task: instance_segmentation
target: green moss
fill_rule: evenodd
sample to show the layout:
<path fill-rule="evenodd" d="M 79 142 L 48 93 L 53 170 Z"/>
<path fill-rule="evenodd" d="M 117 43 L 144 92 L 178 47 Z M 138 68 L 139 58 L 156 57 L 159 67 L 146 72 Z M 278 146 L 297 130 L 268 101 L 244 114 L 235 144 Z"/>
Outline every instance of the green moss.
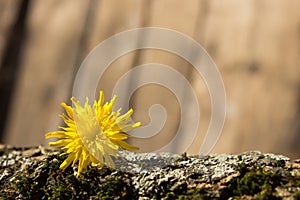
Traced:
<path fill-rule="evenodd" d="M 99 191 L 97 194 L 99 198 L 104 200 L 107 199 L 113 199 L 113 197 L 118 197 L 121 199 L 133 199 L 133 197 L 137 194 L 132 194 L 131 188 L 123 181 L 121 179 L 117 178 L 110 178 L 103 183 L 105 184 L 99 185 Z"/>
<path fill-rule="evenodd" d="M 213 199 L 209 194 L 207 190 L 203 188 L 193 188 L 195 189 L 191 189 L 185 190 L 181 192 L 176 193 L 172 192 L 168 192 L 164 198 L 161 199 L 170 200 L 176 199 L 181 200 L 194 200 L 209 199 Z M 215 199 L 217 199 L 216 197 Z"/>
<path fill-rule="evenodd" d="M 174 192 L 168 192 L 164 198 L 162 199 L 165 200 L 170 200 L 175 199 L 176 196 Z"/>
<path fill-rule="evenodd" d="M 277 160 L 276 163 L 276 167 L 284 167 L 286 162 L 283 160 Z"/>
<path fill-rule="evenodd" d="M 177 162 L 185 161 L 189 160 L 189 159 L 186 152 L 184 152 L 180 157 L 175 160 L 175 164 Z"/>
<path fill-rule="evenodd" d="M 244 164 L 237 165 L 237 169 L 240 173 L 240 177 L 235 178 L 228 184 L 228 190 L 231 190 L 233 196 L 238 196 L 240 197 L 244 195 L 248 195 L 255 196 L 256 199 L 278 199 L 278 195 L 274 188 L 283 186 L 288 183 L 286 176 L 289 174 L 284 174 L 280 169 L 276 169 L 272 172 L 264 170 L 263 166 L 256 165 L 252 166 L 248 166 Z"/>
<path fill-rule="evenodd" d="M 298 191 L 296 192 L 291 196 L 295 199 L 300 199 L 300 191 Z"/>
<path fill-rule="evenodd" d="M 1 190 L 0 195 L 1 199 L 15 199 L 14 197 L 19 197 L 22 199 L 87 199 L 91 197 L 98 199 L 112 199 L 116 198 L 127 199 L 132 199 L 137 196 L 137 192 L 130 183 L 126 183 L 122 180 L 111 175 L 113 171 L 104 167 L 101 171 L 93 167 L 89 167 L 79 178 L 75 178 L 73 169 L 69 167 L 64 171 L 59 169 L 60 164 L 66 159 L 66 156 L 60 156 L 56 155 L 46 159 L 40 163 L 37 171 L 29 170 L 16 174 L 14 179 L 10 184 L 11 189 L 5 192 Z M 115 176 L 125 177 L 130 175 L 120 172 L 119 174 L 115 174 Z M 5 198 L 7 197 L 11 197 L 13 198 Z"/>
<path fill-rule="evenodd" d="M 184 195 L 184 199 L 208 199 L 208 196 L 204 195 L 207 194 L 206 190 L 203 188 L 197 188 L 195 189 L 191 189 L 187 191 L 185 197 Z"/>
<path fill-rule="evenodd" d="M 182 200 L 186 200 L 211 199 L 208 194 L 206 190 L 203 188 L 197 188 L 193 189 L 187 189 L 179 191 L 173 192 L 168 192 L 165 194 L 160 194 L 163 196 L 157 197 L 159 196 L 155 196 L 155 199 L 171 200 L 176 199 Z"/>
<path fill-rule="evenodd" d="M 59 169 L 60 164 L 67 158 L 65 156 L 52 155 L 41 161 L 33 162 L 31 166 L 21 172 L 17 172 L 19 168 L 24 168 L 23 164 L 17 162 L 13 165 L 13 169 L 7 168 L 0 169 L 0 173 L 6 171 L 8 177 L 4 183 L 10 186 L 5 185 L 5 190 L 0 190 L 0 199 L 106 199 L 138 199 L 138 190 L 133 185 L 132 181 L 137 175 L 109 169 L 105 167 L 101 170 L 91 167 L 84 171 L 80 177 L 76 178 L 72 167 L 68 167 L 65 171 Z M 294 170 L 292 175 L 288 168 L 282 168 L 286 165 L 284 161 L 270 161 L 260 160 L 263 162 L 258 162 L 254 164 L 240 164 L 235 167 L 239 173 L 228 182 L 228 179 L 217 179 L 211 180 L 208 176 L 208 180 L 201 179 L 203 174 L 197 171 L 193 172 L 187 171 L 184 175 L 187 181 L 180 179 L 176 179 L 171 176 L 165 179 L 164 173 L 157 173 L 149 179 L 144 179 L 146 184 L 151 186 L 150 191 L 147 187 L 142 187 L 140 192 L 147 188 L 144 195 L 156 199 L 172 200 L 175 199 L 187 200 L 194 199 L 228 199 L 230 196 L 233 199 L 249 198 L 247 199 L 280 199 L 276 189 L 278 187 L 294 194 L 292 194 L 295 199 L 300 199 L 300 193 L 296 187 L 300 187 L 300 177 Z M 165 171 L 186 167 L 181 164 L 177 166 L 175 163 L 164 169 Z M 177 161 L 177 162 L 190 160 L 185 153 Z M 201 188 L 196 188 L 200 183 L 208 184 Z"/>
<path fill-rule="evenodd" d="M 26 178 L 28 177 L 22 176 L 17 176 L 14 182 L 15 184 L 15 188 L 18 193 L 21 194 L 22 198 L 25 199 L 35 199 L 39 198 L 39 188 L 37 186 L 39 185 L 36 183 L 32 183 Z M 36 192 L 33 192 L 34 191 Z"/>

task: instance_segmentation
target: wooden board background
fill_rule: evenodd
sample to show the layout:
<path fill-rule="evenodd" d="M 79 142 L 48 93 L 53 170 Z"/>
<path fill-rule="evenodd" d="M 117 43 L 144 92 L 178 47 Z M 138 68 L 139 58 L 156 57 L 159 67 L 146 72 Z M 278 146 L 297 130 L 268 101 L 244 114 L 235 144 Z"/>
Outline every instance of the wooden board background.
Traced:
<path fill-rule="evenodd" d="M 224 80 L 227 96 L 227 117 L 223 132 L 213 152 L 224 153 L 234 153 L 250 150 L 260 150 L 266 152 L 282 153 L 294 157 L 300 156 L 300 37 L 300 0 L 284 0 L 228 0 L 224 1 L 212 0 L 191 0 L 187 1 L 173 0 L 123 0 L 95 0 L 83 1 L 61 0 L 0 0 L 0 47 L 1 127 L 1 142 L 15 145 L 28 146 L 46 143 L 43 134 L 54 129 L 62 123 L 58 116 L 62 111 L 59 105 L 63 100 L 68 102 L 76 72 L 82 61 L 97 44 L 116 33 L 139 27 L 153 26 L 172 29 L 187 34 L 203 45 L 218 66 Z M 150 62 L 164 63 L 174 67 L 187 77 L 194 86 L 201 101 L 201 126 L 199 132 L 203 132 L 207 129 L 210 117 L 210 104 L 209 95 L 203 82 L 190 70 L 185 70 L 188 65 L 184 60 L 175 56 L 157 51 L 146 50 L 129 54 L 117 60 L 110 68 L 111 74 L 101 81 L 106 82 L 116 81 L 123 73 L 134 65 Z M 173 132 L 178 123 L 178 106 L 175 101 L 168 104 L 164 99 L 173 97 L 167 91 L 148 100 L 143 99 L 142 91 L 138 91 L 133 106 L 137 111 L 137 115 L 144 123 L 148 123 L 147 106 L 160 100 L 171 114 L 165 129 Z M 203 136 L 195 140 L 189 152 L 196 153 Z M 156 92 L 160 88 L 144 87 L 145 92 Z M 112 86 L 106 86 L 103 90 L 109 94 Z"/>

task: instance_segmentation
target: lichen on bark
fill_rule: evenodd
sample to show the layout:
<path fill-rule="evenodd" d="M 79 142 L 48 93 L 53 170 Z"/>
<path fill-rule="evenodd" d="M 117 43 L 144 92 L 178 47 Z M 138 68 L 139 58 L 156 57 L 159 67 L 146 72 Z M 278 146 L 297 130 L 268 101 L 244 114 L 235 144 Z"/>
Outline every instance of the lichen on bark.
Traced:
<path fill-rule="evenodd" d="M 221 154 L 209 155 L 203 157 L 182 155 L 164 154 L 144 154 L 143 156 L 132 153 L 125 159 L 132 159 L 131 172 L 117 169 L 110 169 L 105 167 L 101 170 L 91 167 L 78 178 L 74 175 L 77 166 L 61 171 L 58 167 L 66 157 L 58 156 L 60 152 L 47 149 L 43 147 L 23 148 L 16 148 L 0 145 L 0 182 L 2 186 L 0 190 L 0 199 L 7 199 L 113 199 L 213 199 L 221 198 L 242 199 L 265 199 L 300 198 L 300 160 L 291 160 L 285 156 L 270 154 L 264 154 L 256 151 L 243 153 L 238 155 Z M 157 167 L 146 169 L 140 166 L 152 165 L 157 162 Z"/>

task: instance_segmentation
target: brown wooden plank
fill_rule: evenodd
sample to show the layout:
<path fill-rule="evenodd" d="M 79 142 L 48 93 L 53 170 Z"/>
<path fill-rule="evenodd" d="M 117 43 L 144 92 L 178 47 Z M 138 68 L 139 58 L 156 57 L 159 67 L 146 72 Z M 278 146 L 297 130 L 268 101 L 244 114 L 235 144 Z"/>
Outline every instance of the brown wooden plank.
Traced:
<path fill-rule="evenodd" d="M 300 69 L 299 34 L 300 14 L 298 10 L 300 2 L 296 0 L 288 1 L 239 1 L 229 0 L 222 2 L 213 0 L 191 1 L 168 0 L 164 1 L 144 1 L 128 0 L 124 1 L 110 0 L 99 1 L 95 4 L 86 35 L 82 37 L 82 31 L 86 22 L 89 2 L 53 1 L 42 1 L 34 0 L 32 6 L 32 12 L 30 16 L 29 37 L 11 113 L 5 142 L 20 145 L 32 145 L 44 142 L 43 133 L 54 129 L 61 122 L 56 115 L 62 111 L 59 107 L 59 103 L 69 98 L 74 78 L 74 71 L 85 56 L 100 42 L 116 33 L 130 29 L 146 26 L 155 26 L 172 29 L 191 36 L 206 48 L 220 69 L 226 87 L 228 102 L 227 121 L 220 139 L 213 152 L 223 152 L 234 153 L 254 149 L 285 153 L 291 156 L 300 155 L 298 148 L 292 148 L 291 144 L 299 139 L 298 132 L 292 128 L 298 122 Z M 201 103 L 201 126 L 199 130 L 199 136 L 194 142 L 189 152 L 196 153 L 206 131 L 210 118 L 210 97 L 203 81 L 181 57 L 151 49 L 125 55 L 114 62 L 101 80 L 98 89 L 103 89 L 105 93 L 110 94 L 115 82 L 128 70 L 138 64 L 156 62 L 172 66 L 190 80 L 198 94 L 198 98 Z M 137 92 L 133 106 L 136 111 L 136 118 L 145 123 L 149 121 L 147 110 L 149 106 L 155 102 L 161 102 L 171 114 L 166 127 L 170 133 L 177 128 L 179 108 L 172 94 L 156 86 L 144 88 Z M 160 95 L 143 96 L 142 91 Z"/>
<path fill-rule="evenodd" d="M 27 43 L 21 71 L 18 80 L 17 87 L 12 104 L 10 119 L 6 133 L 5 142 L 15 145 L 30 146 L 45 143 L 44 134 L 48 131 L 55 130 L 57 125 L 61 124 L 61 120 L 57 117 L 62 111 L 59 105 L 61 101 L 67 100 L 70 96 L 70 86 L 74 72 L 75 64 L 75 58 L 87 10 L 88 1 L 83 1 L 75 3 L 69 0 L 45 1 L 36 0 L 32 2 L 28 30 L 28 39 Z"/>

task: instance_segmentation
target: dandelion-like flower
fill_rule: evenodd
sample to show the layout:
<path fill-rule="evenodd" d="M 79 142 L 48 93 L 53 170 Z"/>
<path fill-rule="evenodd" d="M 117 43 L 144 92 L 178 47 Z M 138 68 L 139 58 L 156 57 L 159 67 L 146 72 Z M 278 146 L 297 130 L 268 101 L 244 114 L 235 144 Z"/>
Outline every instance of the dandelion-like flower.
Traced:
<path fill-rule="evenodd" d="M 125 132 L 140 126 L 140 122 L 132 123 L 131 118 L 133 111 L 131 108 L 126 114 L 121 115 L 121 108 L 114 112 L 112 110 L 118 96 L 113 97 L 110 102 L 106 102 L 103 106 L 104 100 L 104 95 L 102 90 L 98 101 L 94 101 L 93 108 L 89 104 L 87 99 L 83 107 L 80 104 L 74 97 L 70 98 L 74 105 L 74 108 L 63 103 L 60 105 L 65 108 L 67 114 L 59 115 L 64 121 L 67 127 L 63 127 L 59 126 L 60 131 L 50 132 L 45 135 L 46 138 L 59 138 L 59 140 L 53 142 L 49 142 L 49 145 L 53 147 L 60 147 L 66 151 L 61 155 L 68 154 L 67 158 L 60 166 L 61 169 L 66 169 L 71 163 L 73 167 L 79 160 L 77 177 L 91 162 L 92 166 L 96 166 L 100 169 L 103 167 L 104 163 L 113 169 L 114 165 L 112 158 L 117 156 L 119 148 L 122 148 L 128 150 L 138 150 L 139 148 L 130 145 L 123 140 L 125 140 L 130 137 Z"/>

